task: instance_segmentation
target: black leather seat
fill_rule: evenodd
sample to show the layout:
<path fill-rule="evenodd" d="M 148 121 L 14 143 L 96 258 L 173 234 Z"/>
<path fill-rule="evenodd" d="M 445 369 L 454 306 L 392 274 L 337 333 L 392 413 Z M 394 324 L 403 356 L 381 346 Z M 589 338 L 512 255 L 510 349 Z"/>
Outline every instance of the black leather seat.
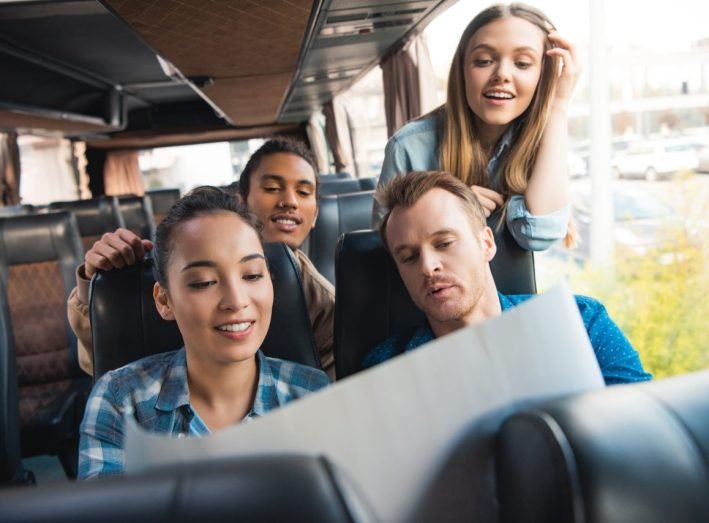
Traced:
<path fill-rule="evenodd" d="M 49 211 L 64 210 L 72 212 L 75 216 L 84 250 L 88 251 L 99 238 L 105 233 L 114 231 L 118 228 L 125 226 L 116 197 L 101 196 L 93 199 L 71 201 L 53 202 L 49 204 Z"/>
<path fill-rule="evenodd" d="M 164 189 L 156 189 L 146 190 L 145 196 L 150 198 L 155 225 L 157 226 L 168 213 L 170 209 L 180 198 L 180 190 L 176 188 L 168 188 Z"/>
<path fill-rule="evenodd" d="M 501 522 L 594 523 L 683 523 L 709 521 L 709 370 L 654 382 L 612 387 L 554 400 L 516 414 L 505 421 L 497 437 L 496 470 Z"/>
<path fill-rule="evenodd" d="M 346 234 L 339 241 L 336 254 L 335 357 L 337 377 L 341 379 L 360 370 L 362 359 L 377 345 L 396 333 L 406 337 L 426 322 L 424 315 L 412 302 L 399 275 L 393 260 L 384 247 L 377 231 L 361 231 Z M 495 233 L 497 253 L 491 263 L 491 269 L 499 291 L 506 294 L 535 294 L 536 290 L 533 252 L 522 250 L 505 227 Z M 487 222 L 493 229 L 498 220 L 495 213 Z"/>
<path fill-rule="evenodd" d="M 106 372 L 146 356 L 180 348 L 183 344 L 176 323 L 163 320 L 157 312 L 152 295 L 153 284 L 152 259 L 146 259 L 140 264 L 123 269 L 99 273 L 91 282 L 89 301 L 93 343 L 94 375 L 95 380 Z M 299 270 L 292 252 L 283 243 L 265 244 L 265 251 L 272 274 L 274 287 L 274 302 L 271 325 L 262 348 L 265 355 L 294 361 L 317 368 L 322 368 L 316 352 L 312 329 L 303 295 Z"/>
<path fill-rule="evenodd" d="M 66 313 L 66 299 L 75 282 L 74 270 L 83 257 L 75 218 L 68 211 L 0 219 L 0 272 L 1 280 L 0 305 L 6 311 L 8 320 L 2 341 L 2 360 L 9 365 L 1 372 L 13 373 L 12 365 L 16 365 L 20 423 L 15 426 L 21 428 L 21 453 L 24 457 L 44 454 L 57 454 L 68 476 L 76 476 L 78 429 L 91 381 L 78 367 L 76 339 L 68 324 Z M 11 386 L 12 376 L 4 381 Z M 4 415 L 15 416 L 8 411 Z M 14 352 L 14 361 L 10 356 Z"/>
<path fill-rule="evenodd" d="M 324 458 L 289 454 L 279 455 L 261 455 L 175 466 L 143 474 L 121 477 L 113 477 L 80 483 L 58 484 L 42 486 L 32 489 L 10 489 L 0 492 L 1 520 L 6 523 L 37 521 L 48 523 L 122 523 L 128 521 L 135 523 L 173 523 L 207 521 L 212 523 L 229 522 L 273 522 L 304 521 L 338 523 L 366 523 L 375 521 L 375 516 L 357 490 L 337 468 Z"/>
<path fill-rule="evenodd" d="M 34 213 L 34 206 L 29 204 L 17 204 L 19 205 L 4 206 L 0 206 L 0 217 L 13 216 L 30 214 Z"/>
<path fill-rule="evenodd" d="M 320 181 L 328 181 L 340 179 L 349 179 L 353 178 L 350 172 L 341 171 L 336 173 L 319 174 L 318 176 Z"/>
<path fill-rule="evenodd" d="M 124 226 L 136 234 L 141 238 L 148 239 L 154 239 L 155 231 L 155 226 L 151 200 L 149 197 L 138 196 L 134 195 L 123 195 L 117 197 L 119 205 L 120 212 L 124 222 Z"/>
<path fill-rule="evenodd" d="M 377 178 L 372 177 L 360 178 L 344 178 L 337 176 L 334 178 L 325 178 L 320 175 L 319 196 L 325 196 L 365 191 L 376 190 Z"/>
<path fill-rule="evenodd" d="M 342 234 L 358 230 L 369 229 L 373 202 L 373 191 L 326 196 L 320 199 L 318 219 L 315 226 L 309 235 L 307 251 L 310 259 L 321 274 L 334 284 L 335 280 L 335 251 L 338 240 Z"/>
<path fill-rule="evenodd" d="M 6 306 L 1 306 L 0 311 L 0 451 L 0 486 L 11 484 L 34 483 L 34 478 L 31 472 L 24 470 L 21 458 L 20 433 L 20 423 L 18 389 L 16 373 L 16 357 L 12 338 L 9 312 Z M 0 289 L 0 294 L 5 295 L 4 289 Z M 0 281 L 0 288 L 4 283 Z"/>

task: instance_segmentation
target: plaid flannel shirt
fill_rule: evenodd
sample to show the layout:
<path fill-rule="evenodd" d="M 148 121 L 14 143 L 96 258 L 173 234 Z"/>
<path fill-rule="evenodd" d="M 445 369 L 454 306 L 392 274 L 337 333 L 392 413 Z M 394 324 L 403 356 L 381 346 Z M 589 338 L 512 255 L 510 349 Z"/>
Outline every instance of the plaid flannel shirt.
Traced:
<path fill-rule="evenodd" d="M 138 425 L 149 431 L 178 436 L 201 436 L 209 433 L 208 429 L 190 405 L 185 351 L 184 347 L 179 350 L 147 357 L 106 374 L 97 381 L 88 400 L 81 428 L 78 475 L 80 479 L 122 473 L 124 466 L 123 438 L 124 434 L 124 416 L 133 415 Z M 319 370 L 291 362 L 267 357 L 258 350 L 257 359 L 259 374 L 256 396 L 251 409 L 242 422 L 247 422 L 295 399 L 327 386 L 330 382 L 326 374 Z"/>

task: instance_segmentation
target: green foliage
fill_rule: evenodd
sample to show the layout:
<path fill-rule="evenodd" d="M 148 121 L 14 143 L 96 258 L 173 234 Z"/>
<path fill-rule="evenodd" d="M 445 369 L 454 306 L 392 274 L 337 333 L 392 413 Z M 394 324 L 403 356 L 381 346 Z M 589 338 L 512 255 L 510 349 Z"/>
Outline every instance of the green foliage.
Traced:
<path fill-rule="evenodd" d="M 587 294 L 601 300 L 607 307 L 612 317 L 628 337 L 640 354 L 645 368 L 658 378 L 709 368 L 709 339 L 706 327 L 709 316 L 709 273 L 706 269 L 707 251 L 685 243 L 662 251 L 649 252 L 646 256 L 640 257 L 621 252 L 616 254 L 614 270 L 601 271 L 588 266 L 569 275 L 575 293 Z"/>

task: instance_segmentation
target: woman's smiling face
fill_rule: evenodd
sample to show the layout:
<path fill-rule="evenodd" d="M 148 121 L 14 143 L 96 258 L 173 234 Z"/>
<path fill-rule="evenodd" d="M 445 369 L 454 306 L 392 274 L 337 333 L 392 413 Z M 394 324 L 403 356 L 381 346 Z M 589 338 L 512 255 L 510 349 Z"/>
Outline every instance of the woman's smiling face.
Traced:
<path fill-rule="evenodd" d="M 200 215 L 180 225 L 175 232 L 167 268 L 168 289 L 156 288 L 156 302 L 163 318 L 176 320 L 189 355 L 213 364 L 229 364 L 251 359 L 264 341 L 270 324 L 273 301 L 273 288 L 262 247 L 256 232 L 235 213 L 226 210 Z"/>
<path fill-rule="evenodd" d="M 495 142 L 504 132 L 508 125 L 525 112 L 532 100 L 541 76 L 546 36 L 540 28 L 521 18 L 512 16 L 496 20 L 482 27 L 474 33 L 467 45 L 463 64 L 467 104 L 474 114 L 484 134 L 481 138 L 488 143 Z"/>

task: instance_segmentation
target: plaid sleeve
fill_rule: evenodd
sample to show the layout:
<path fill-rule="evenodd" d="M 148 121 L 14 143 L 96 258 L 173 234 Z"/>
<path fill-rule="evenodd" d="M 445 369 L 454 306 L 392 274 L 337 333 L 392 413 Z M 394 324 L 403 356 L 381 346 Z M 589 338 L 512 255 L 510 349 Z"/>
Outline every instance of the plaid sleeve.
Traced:
<path fill-rule="evenodd" d="M 124 424 L 122 410 L 112 391 L 112 373 L 108 372 L 95 385 L 88 400 L 84 417 L 81 425 L 80 434 L 78 474 L 78 479 L 87 479 L 95 476 L 122 474 L 124 466 L 123 432 Z"/>

